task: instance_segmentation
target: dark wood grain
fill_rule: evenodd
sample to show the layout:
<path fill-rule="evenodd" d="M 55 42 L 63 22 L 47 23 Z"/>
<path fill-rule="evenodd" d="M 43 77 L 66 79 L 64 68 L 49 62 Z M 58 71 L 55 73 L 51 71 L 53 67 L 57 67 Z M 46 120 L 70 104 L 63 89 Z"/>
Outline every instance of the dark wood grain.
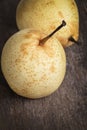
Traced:
<path fill-rule="evenodd" d="M 67 70 L 65 78 L 61 86 L 55 93 L 48 97 L 42 99 L 34 100 L 23 98 L 17 95 L 10 89 L 3 76 L 0 68 L 0 130 L 87 130 L 87 1 L 85 0 L 76 0 L 79 9 L 80 19 L 80 35 L 79 40 L 82 44 L 80 46 L 74 45 L 66 49 L 67 63 Z M 18 31 L 17 30 L 15 18 L 15 13 L 17 5 L 19 1 L 20 0 L 0 0 L 0 57 L 1 55 L 2 49 L 4 45 L 6 40 L 14 33 Z"/>

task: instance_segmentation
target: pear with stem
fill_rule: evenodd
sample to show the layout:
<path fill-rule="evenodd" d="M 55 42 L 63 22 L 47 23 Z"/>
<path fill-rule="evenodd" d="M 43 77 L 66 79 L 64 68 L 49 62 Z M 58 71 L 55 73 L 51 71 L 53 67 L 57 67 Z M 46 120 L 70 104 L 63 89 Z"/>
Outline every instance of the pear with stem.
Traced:
<path fill-rule="evenodd" d="M 1 66 L 3 74 L 8 84 L 13 91 L 19 95 L 24 96 L 22 97 L 32 98 L 32 99 L 44 97 L 49 95 L 56 91 L 57 89 L 61 84 L 64 78 L 66 70 L 66 58 L 64 50 L 60 42 L 53 36 L 57 31 L 61 29 L 66 25 L 65 21 L 63 21 L 61 25 L 54 31 L 49 35 L 47 37 L 46 34 L 39 32 L 41 31 L 25 29 L 20 31 L 12 36 L 6 43 L 3 49 L 1 59 Z"/>
<path fill-rule="evenodd" d="M 19 29 L 30 28 L 38 29 L 43 32 L 47 34 L 48 34 L 54 30 L 55 30 L 58 24 L 60 24 L 63 19 L 65 20 L 67 24 L 66 27 L 57 32 L 54 36 L 58 39 L 63 46 L 63 47 L 67 47 L 73 44 L 74 43 L 78 43 L 79 31 L 79 15 L 77 6 L 75 0 L 21 0 L 18 5 L 17 9 L 16 18 L 17 24 Z"/>

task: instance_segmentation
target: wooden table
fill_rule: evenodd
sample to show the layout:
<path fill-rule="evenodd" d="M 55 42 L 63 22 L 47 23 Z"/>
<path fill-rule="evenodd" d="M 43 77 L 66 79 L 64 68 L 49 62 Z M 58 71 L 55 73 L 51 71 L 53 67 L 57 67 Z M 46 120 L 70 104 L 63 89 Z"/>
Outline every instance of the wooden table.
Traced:
<path fill-rule="evenodd" d="M 23 98 L 17 95 L 10 89 L 3 76 L 0 68 L 0 130 L 87 130 L 87 1 L 85 0 L 76 0 L 79 9 L 80 19 L 80 36 L 79 40 L 82 44 L 80 46 L 74 45 L 66 49 L 67 61 L 67 70 L 65 78 L 60 88 L 54 93 L 50 96 L 42 99 L 34 100 Z M 17 5 L 19 1 L 20 0 L 0 0 L 0 57 L 1 55 L 2 49 L 6 41 L 13 33 L 17 32 L 17 29 L 15 19 L 15 13 Z"/>

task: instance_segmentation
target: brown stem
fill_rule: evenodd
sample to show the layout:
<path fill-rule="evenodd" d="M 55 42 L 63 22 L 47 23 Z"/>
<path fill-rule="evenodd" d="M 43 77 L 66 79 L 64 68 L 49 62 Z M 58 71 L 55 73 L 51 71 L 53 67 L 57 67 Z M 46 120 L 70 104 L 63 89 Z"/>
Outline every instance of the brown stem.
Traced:
<path fill-rule="evenodd" d="M 76 43 L 78 45 L 80 45 L 80 42 L 76 41 L 72 36 L 69 38 L 69 41 Z"/>
<path fill-rule="evenodd" d="M 53 32 L 46 37 L 40 40 L 40 45 L 42 45 L 52 36 L 59 30 L 66 25 L 66 22 L 63 20 L 61 25 L 56 28 Z"/>

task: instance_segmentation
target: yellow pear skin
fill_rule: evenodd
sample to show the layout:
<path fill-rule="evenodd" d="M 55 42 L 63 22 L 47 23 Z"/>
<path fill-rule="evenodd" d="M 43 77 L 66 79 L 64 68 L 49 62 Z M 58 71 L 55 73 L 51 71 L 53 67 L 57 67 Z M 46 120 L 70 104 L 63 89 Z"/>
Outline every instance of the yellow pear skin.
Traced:
<path fill-rule="evenodd" d="M 19 95 L 21 95 L 21 96 L 34 99 L 44 97 L 49 95 L 56 91 L 57 89 L 61 84 L 64 78 L 66 70 L 66 58 L 64 50 L 60 42 L 54 37 L 52 37 L 48 40 L 42 45 L 40 44 L 40 40 L 44 38 L 47 35 L 38 31 L 34 30 L 30 31 L 29 29 L 25 29 L 18 32 L 12 36 L 11 37 L 6 43 L 3 49 L 1 59 L 1 66 L 3 74 L 7 82 L 12 90 Z"/>
<path fill-rule="evenodd" d="M 61 30 L 55 34 L 55 35 L 59 41 L 60 41 L 63 46 L 64 47 L 65 47 L 69 46 L 73 44 L 73 42 L 69 41 L 69 38 L 72 36 L 76 41 L 78 40 L 79 32 L 79 18 L 78 9 L 75 1 L 73 0 L 21 0 L 17 8 L 16 18 L 17 24 L 19 29 L 30 28 L 38 29 L 39 30 L 48 34 L 54 30 L 60 24 L 62 20 L 65 20 L 67 24 L 66 27 Z"/>

